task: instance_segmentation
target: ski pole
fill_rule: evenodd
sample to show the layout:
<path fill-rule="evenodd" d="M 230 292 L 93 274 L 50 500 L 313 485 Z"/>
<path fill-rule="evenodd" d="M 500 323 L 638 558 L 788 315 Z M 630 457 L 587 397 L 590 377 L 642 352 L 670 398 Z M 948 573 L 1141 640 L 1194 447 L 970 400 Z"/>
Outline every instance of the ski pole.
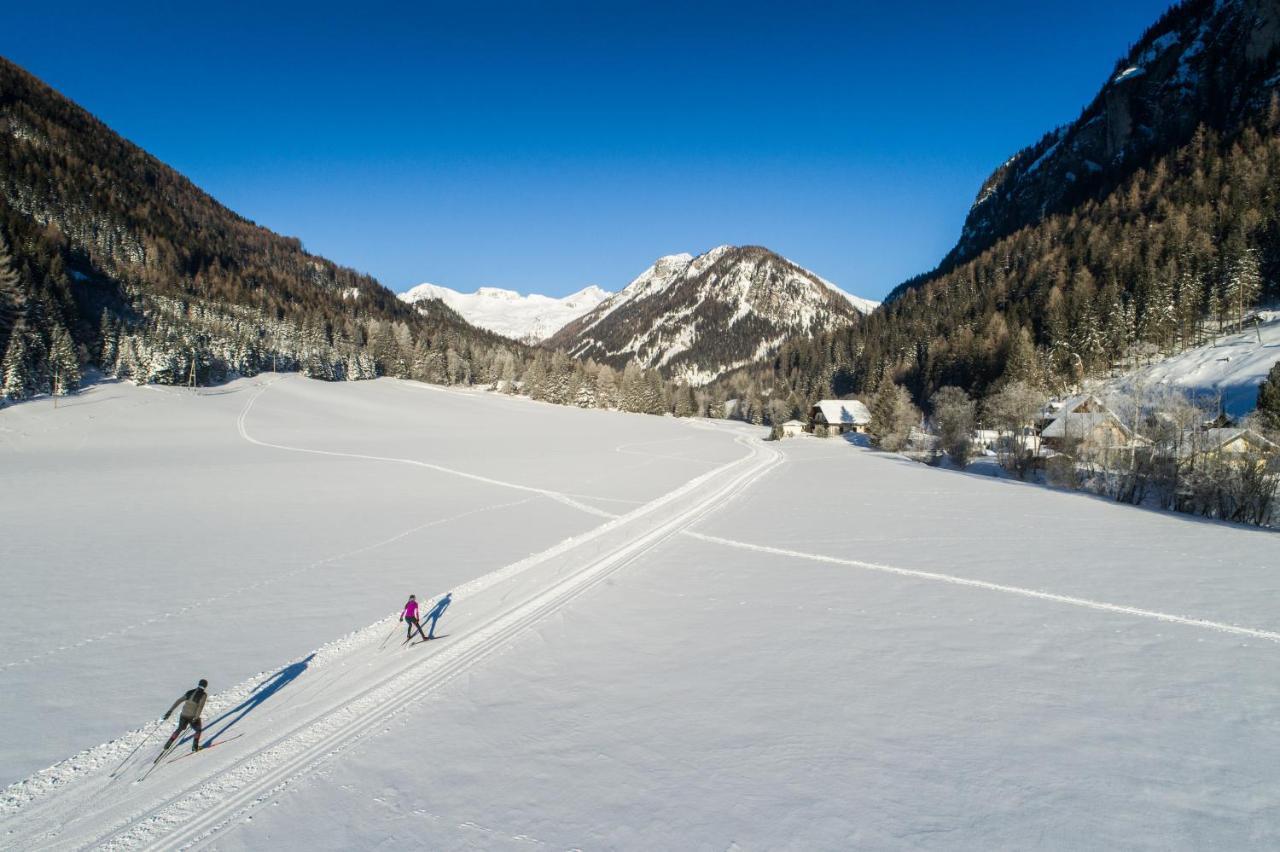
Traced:
<path fill-rule="evenodd" d="M 390 633 L 384 639 L 380 645 L 379 650 L 385 647 L 390 638 L 394 635 L 398 628 L 398 625 L 394 625 Z"/>
<path fill-rule="evenodd" d="M 164 720 L 159 718 L 155 723 L 151 730 L 148 732 L 111 773 L 109 777 L 115 777 L 119 772 L 141 748 L 154 734 L 160 727 Z"/>

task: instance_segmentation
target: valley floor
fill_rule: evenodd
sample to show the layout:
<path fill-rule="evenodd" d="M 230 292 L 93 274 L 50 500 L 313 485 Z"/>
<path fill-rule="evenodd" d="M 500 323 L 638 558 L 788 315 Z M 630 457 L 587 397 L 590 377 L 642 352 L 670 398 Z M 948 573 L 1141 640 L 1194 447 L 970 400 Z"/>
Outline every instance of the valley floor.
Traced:
<path fill-rule="evenodd" d="M 0 590 L 12 616 L 0 625 L 0 769 L 12 781 L 80 748 L 116 738 L 9 787 L 0 806 L 0 847 L 370 848 L 417 842 L 431 849 L 512 848 L 1264 848 L 1280 844 L 1280 684 L 1273 674 L 1280 650 L 1280 538 L 1271 532 L 1231 527 L 988 478 L 940 471 L 831 440 L 768 442 L 746 427 L 570 409 L 389 381 L 336 386 L 272 376 L 197 395 L 103 384 L 55 411 L 45 402 L 0 411 L 7 555 Z M 164 763 L 140 783 L 161 737 L 142 742 L 156 715 L 199 675 L 213 680 L 207 753 Z M 423 598 L 454 591 L 438 642 L 402 648 L 390 610 L 411 590 Z"/>

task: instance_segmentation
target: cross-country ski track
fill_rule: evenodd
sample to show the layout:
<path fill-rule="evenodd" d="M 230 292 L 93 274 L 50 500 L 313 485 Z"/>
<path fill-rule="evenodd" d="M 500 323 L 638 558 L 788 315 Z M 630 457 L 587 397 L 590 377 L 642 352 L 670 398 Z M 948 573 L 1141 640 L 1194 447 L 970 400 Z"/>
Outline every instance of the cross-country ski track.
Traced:
<path fill-rule="evenodd" d="M 211 602 L 250 597 L 297 577 L 471 518 L 540 506 L 574 510 L 595 524 L 507 564 L 421 597 L 424 610 L 452 591 L 439 642 L 403 645 L 403 626 L 389 616 L 213 695 L 205 712 L 207 752 L 187 756 L 187 738 L 142 781 L 173 723 L 149 723 L 10 786 L 0 800 L 0 849 L 250 849 L 282 841 L 343 849 L 400 836 L 405 818 L 428 821 L 428 848 L 906 847 L 960 845 L 995 847 L 1106 845 L 1137 833 L 1161 847 L 1263 846 L 1280 839 L 1269 803 L 1270 730 L 1280 693 L 1264 678 L 1280 648 L 1274 535 L 1116 506 L 1075 495 L 933 470 L 835 441 L 763 442 L 758 430 L 686 421 L 664 436 L 605 443 L 613 454 L 640 459 L 548 484 L 529 470 L 500 471 L 481 458 L 331 440 L 327 447 L 292 439 L 278 411 L 256 427 L 274 386 L 324 394 L 302 379 L 253 384 L 231 419 L 235 437 L 251 453 L 316 459 L 307 470 L 395 469 L 437 483 L 454 479 L 483 486 L 485 499 L 378 535 L 140 621 L 0 663 L 3 672 L 146 629 Z M 496 803 L 424 781 L 415 798 L 397 802 L 367 769 L 424 722 L 449 750 L 425 761 L 460 767 L 475 757 L 466 740 L 548 740 L 522 759 L 535 767 L 531 790 Z M 308 801 L 332 811 L 338 789 L 350 808 L 384 806 L 391 823 L 326 830 Z M 618 488 L 617 477 L 663 460 L 690 475 L 642 498 Z M 427 387 L 442 399 L 560 418 L 564 410 L 526 401 Z M 519 680 L 498 704 L 522 708 L 517 718 L 469 730 L 466 712 L 491 706 L 506 679 Z M 709 462 L 687 441 L 707 433 L 737 452 Z M 991 823 L 965 811 L 1007 807 L 1023 817 Z M 563 755 L 575 778 L 540 768 L 548 750 Z M 852 490 L 832 508 L 802 502 L 838 495 L 830 469 Z M 780 686 L 798 671 L 806 690 L 777 704 Z M 1082 563 L 1070 548 L 1091 535 L 1103 543 Z M 583 713 L 598 713 L 612 724 L 577 732 Z M 539 808 L 533 794 L 556 786 L 577 783 Z M 1000 537 L 1019 541 L 1020 553 L 982 548 Z M 784 612 L 796 630 L 769 633 L 769 622 Z M 380 384 L 392 396 L 425 389 L 409 383 Z M 721 733 L 727 742 L 699 758 L 695 750 Z M 561 691 L 588 699 L 583 710 L 556 697 Z M 1193 731 L 1209 738 L 1200 748 L 1187 745 Z M 759 701 L 767 736 L 749 710 Z M 811 719 L 820 707 L 841 724 Z M 972 799 L 988 783 L 998 792 Z"/>
<path fill-rule="evenodd" d="M 371 660 L 345 660 L 339 667 L 363 665 L 356 689 L 342 692 L 337 682 L 312 688 L 328 690 L 320 708 L 282 733 L 278 723 L 268 736 L 246 737 L 247 743 L 210 754 L 197 775 L 177 787 L 162 788 L 154 782 L 163 777 L 164 765 L 144 783 L 115 785 L 99 770 L 77 776 L 73 785 L 48 788 L 26 804 L 9 799 L 6 810 L 22 817 L 20 828 L 9 830 L 3 842 L 16 848 L 183 848 L 206 840 L 224 826 L 381 726 L 389 719 L 502 648 L 513 637 L 560 608 L 643 553 L 691 525 L 781 462 L 781 455 L 758 440 L 738 439 L 749 450 L 740 459 L 713 469 L 645 505 L 585 533 L 453 590 L 457 604 L 450 621 L 471 625 L 433 651 L 394 648 Z M 411 459 L 397 459 L 271 444 L 254 439 L 246 430 L 245 419 L 264 388 L 248 401 L 236 426 L 247 441 L 273 449 L 414 465 L 560 499 L 562 495 L 542 489 L 484 478 Z M 344 646 L 347 655 L 373 653 L 370 644 L 389 621 L 361 631 L 359 640 Z M 324 670 L 330 678 L 343 678 L 330 660 Z M 295 706 L 307 696 L 301 692 L 291 695 Z M 42 820 L 42 804 L 52 812 Z"/>

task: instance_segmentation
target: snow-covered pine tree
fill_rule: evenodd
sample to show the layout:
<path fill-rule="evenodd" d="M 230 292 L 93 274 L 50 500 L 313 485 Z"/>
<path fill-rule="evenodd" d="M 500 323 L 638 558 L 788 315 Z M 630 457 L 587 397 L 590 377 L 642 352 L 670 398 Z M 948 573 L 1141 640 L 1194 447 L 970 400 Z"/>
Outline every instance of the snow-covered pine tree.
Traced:
<path fill-rule="evenodd" d="M 104 308 L 101 314 L 99 332 L 99 353 L 98 364 L 103 371 L 109 373 L 115 369 L 119 343 L 119 334 L 118 325 L 108 309 Z"/>
<path fill-rule="evenodd" d="M 548 376 L 548 364 L 545 350 L 539 350 L 526 370 L 523 379 L 523 393 L 533 399 L 546 399 Z"/>
<path fill-rule="evenodd" d="M 2 372 L 2 384 L 0 384 L 0 397 L 13 400 L 23 399 L 30 395 L 32 381 L 26 330 L 23 322 L 19 321 L 11 328 L 7 347 L 0 368 Z"/>
<path fill-rule="evenodd" d="M 60 322 L 53 325 L 51 346 L 49 356 L 51 376 L 51 390 L 54 395 L 61 396 L 74 392 L 79 387 L 81 376 L 76 350 L 69 334 Z"/>
<path fill-rule="evenodd" d="M 691 417 L 695 414 L 697 407 L 692 388 L 686 383 L 681 382 L 676 388 L 674 393 L 673 412 L 676 417 Z"/>
<path fill-rule="evenodd" d="M 660 374 L 655 370 L 644 370 L 643 413 L 658 415 L 664 414 L 669 410 L 664 397 L 664 383 Z"/>
<path fill-rule="evenodd" d="M 896 451 L 906 446 L 912 428 L 918 420 L 920 414 L 911 400 L 909 392 L 886 377 L 881 383 L 873 399 L 870 408 L 872 418 L 869 427 L 875 442 L 880 448 L 890 451 Z"/>
<path fill-rule="evenodd" d="M 612 409 L 619 407 L 619 390 L 617 377 L 615 371 L 607 365 L 600 365 L 596 377 L 596 393 L 597 405 L 602 408 Z"/>
<path fill-rule="evenodd" d="M 1254 305 L 1261 291 L 1261 275 L 1256 251 L 1251 248 L 1241 247 L 1235 249 L 1234 256 L 1228 263 L 1227 278 L 1225 285 L 1225 293 L 1228 311 L 1235 314 L 1238 323 L 1243 324 L 1246 310 Z"/>
<path fill-rule="evenodd" d="M 499 358 L 500 364 L 498 375 L 501 383 L 501 388 L 505 394 L 513 394 L 516 389 L 515 385 L 516 377 L 515 357 L 509 351 L 503 350 Z"/>

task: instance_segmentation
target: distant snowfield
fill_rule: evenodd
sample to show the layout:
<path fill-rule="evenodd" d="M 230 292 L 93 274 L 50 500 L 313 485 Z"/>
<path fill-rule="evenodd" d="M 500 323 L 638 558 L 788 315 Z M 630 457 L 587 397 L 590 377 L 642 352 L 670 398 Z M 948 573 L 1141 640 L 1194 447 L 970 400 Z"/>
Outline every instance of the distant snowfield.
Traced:
<path fill-rule="evenodd" d="M 1258 388 L 1271 368 L 1280 360 L 1280 311 L 1264 311 L 1259 314 L 1260 326 L 1241 333 L 1221 336 L 1216 342 L 1192 349 L 1145 367 L 1107 384 L 1115 389 L 1129 391 L 1138 386 L 1150 389 L 1160 386 L 1174 387 L 1210 401 L 1221 395 L 1224 407 L 1231 416 L 1241 416 L 1256 409 Z"/>
<path fill-rule="evenodd" d="M 439 285 L 423 283 L 399 295 L 400 299 L 409 303 L 430 298 L 438 298 L 472 324 L 516 340 L 532 343 L 546 339 L 574 319 L 588 312 L 612 294 L 593 284 L 569 296 L 555 298 L 538 294 L 522 295 L 515 291 L 492 287 L 483 287 L 472 293 L 464 293 Z"/>
<path fill-rule="evenodd" d="M 1232 527 L 989 478 L 936 470 L 830 440 L 758 441 L 761 429 L 574 409 L 385 380 L 335 385 L 271 376 L 199 395 L 104 385 L 54 411 L 46 401 L 0 411 L 6 538 L 0 678 L 0 766 L 11 781 L 93 742 L 111 740 L 8 788 L 0 804 L 0 845 L 15 848 L 369 848 L 411 838 L 430 849 L 629 848 L 1264 848 L 1280 844 L 1280 679 L 1280 538 L 1270 532 Z M 202 674 L 214 682 L 206 720 L 216 749 L 163 764 L 139 784 L 160 734 L 130 755 L 168 703 Z M 402 649 L 388 613 L 411 590 L 426 598 L 453 590 L 440 641 Z"/>

